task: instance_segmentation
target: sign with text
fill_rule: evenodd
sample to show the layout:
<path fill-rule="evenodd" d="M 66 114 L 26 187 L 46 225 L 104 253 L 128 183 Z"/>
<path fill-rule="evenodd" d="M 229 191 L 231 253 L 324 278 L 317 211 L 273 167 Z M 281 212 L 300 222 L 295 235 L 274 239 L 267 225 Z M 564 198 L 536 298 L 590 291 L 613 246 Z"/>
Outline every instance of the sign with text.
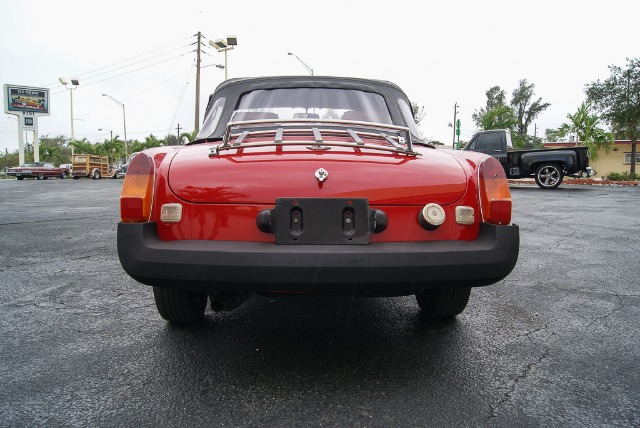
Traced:
<path fill-rule="evenodd" d="M 4 109 L 5 113 L 10 114 L 24 114 L 41 116 L 50 115 L 49 108 L 49 89 L 5 84 L 4 87 L 4 100 L 5 98 Z"/>

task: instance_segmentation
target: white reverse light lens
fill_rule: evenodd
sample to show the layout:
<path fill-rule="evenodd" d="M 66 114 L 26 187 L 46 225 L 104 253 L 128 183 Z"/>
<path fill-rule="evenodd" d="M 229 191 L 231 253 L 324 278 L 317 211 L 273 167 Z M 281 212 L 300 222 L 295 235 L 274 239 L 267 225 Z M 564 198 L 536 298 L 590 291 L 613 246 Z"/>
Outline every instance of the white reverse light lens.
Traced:
<path fill-rule="evenodd" d="M 182 211 L 182 205 L 177 203 L 172 203 L 168 204 L 164 204 L 161 209 L 161 221 L 164 223 L 177 223 L 181 221 Z"/>
<path fill-rule="evenodd" d="M 456 215 L 456 223 L 463 225 L 473 225 L 475 220 L 474 215 L 474 210 L 472 207 L 464 206 L 458 206 L 455 211 Z"/>

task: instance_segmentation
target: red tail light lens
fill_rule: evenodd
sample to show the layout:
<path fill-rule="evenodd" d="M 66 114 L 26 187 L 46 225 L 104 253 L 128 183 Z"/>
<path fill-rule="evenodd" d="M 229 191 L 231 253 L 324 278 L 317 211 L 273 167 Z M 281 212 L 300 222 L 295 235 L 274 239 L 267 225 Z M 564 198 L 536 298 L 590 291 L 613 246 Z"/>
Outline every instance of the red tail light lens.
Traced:
<path fill-rule="evenodd" d="M 153 195 L 153 188 L 155 177 L 155 170 L 153 160 L 150 156 L 143 152 L 136 156 L 131 162 L 127 170 L 120 196 L 121 220 L 125 223 L 147 222 L 150 218 Z"/>
<path fill-rule="evenodd" d="M 505 173 L 501 164 L 494 157 L 487 157 L 481 161 L 479 169 L 479 192 L 482 216 L 484 222 L 495 224 L 506 225 L 511 222 L 512 201 L 508 184 Z"/>

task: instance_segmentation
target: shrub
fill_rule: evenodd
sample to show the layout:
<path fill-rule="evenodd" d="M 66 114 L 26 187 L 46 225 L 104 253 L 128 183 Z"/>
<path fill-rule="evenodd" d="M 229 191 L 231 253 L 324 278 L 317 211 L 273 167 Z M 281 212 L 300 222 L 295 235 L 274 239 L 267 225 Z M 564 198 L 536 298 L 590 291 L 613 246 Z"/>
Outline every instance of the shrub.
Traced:
<path fill-rule="evenodd" d="M 610 172 L 604 177 L 603 178 L 614 181 L 633 181 L 640 180 L 640 174 L 636 173 L 623 172 L 623 173 L 614 172 Z"/>

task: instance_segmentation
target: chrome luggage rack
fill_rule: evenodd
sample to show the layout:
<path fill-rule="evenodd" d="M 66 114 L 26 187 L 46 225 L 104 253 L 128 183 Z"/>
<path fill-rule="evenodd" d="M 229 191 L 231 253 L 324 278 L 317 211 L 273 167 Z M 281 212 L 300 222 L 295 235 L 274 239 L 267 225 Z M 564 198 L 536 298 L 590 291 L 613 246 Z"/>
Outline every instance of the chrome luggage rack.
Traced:
<path fill-rule="evenodd" d="M 263 147 L 283 145 L 302 145 L 317 150 L 327 150 L 330 146 L 362 148 L 386 151 L 415 157 L 418 153 L 413 150 L 410 131 L 407 127 L 378 123 L 345 120 L 304 118 L 302 119 L 272 119 L 228 122 L 222 144 L 212 147 L 209 153 L 209 157 L 218 156 L 221 151 L 244 148 Z M 314 141 L 293 139 L 284 141 L 285 134 L 312 132 L 314 137 Z M 323 137 L 322 132 L 329 133 L 333 136 L 344 135 L 351 137 L 352 142 L 327 140 Z M 367 144 L 361 139 L 368 137 L 382 138 L 387 144 Z M 251 136 L 265 136 L 264 141 L 243 144 L 244 140 Z M 245 129 L 240 132 L 232 133 L 233 128 L 261 125 L 252 130 Z M 265 138 L 273 133 L 273 139 Z M 391 132 L 397 134 L 392 136 Z M 379 129 L 379 132 L 372 132 Z"/>

